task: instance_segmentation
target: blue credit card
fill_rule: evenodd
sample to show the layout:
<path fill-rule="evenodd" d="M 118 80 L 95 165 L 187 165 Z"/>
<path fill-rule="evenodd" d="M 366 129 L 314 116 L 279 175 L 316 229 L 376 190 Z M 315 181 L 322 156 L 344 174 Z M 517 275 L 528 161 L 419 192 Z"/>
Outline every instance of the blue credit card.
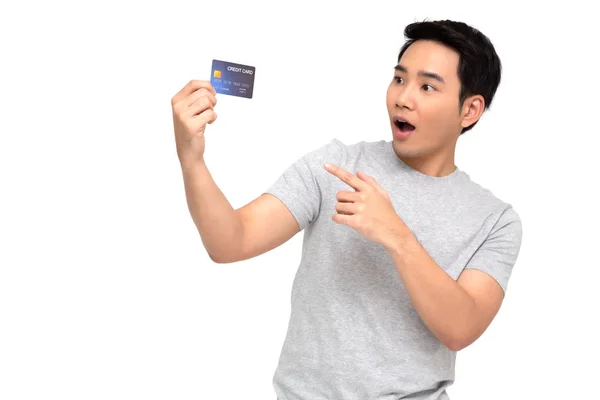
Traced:
<path fill-rule="evenodd" d="M 234 63 L 218 60 L 213 60 L 211 74 L 211 84 L 215 89 L 217 93 L 230 95 L 252 99 L 255 73 L 255 67 Z"/>

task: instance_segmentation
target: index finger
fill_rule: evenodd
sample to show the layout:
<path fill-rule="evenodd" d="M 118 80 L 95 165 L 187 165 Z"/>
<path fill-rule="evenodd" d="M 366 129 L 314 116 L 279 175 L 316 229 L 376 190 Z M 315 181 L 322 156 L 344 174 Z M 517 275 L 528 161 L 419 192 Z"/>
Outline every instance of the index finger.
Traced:
<path fill-rule="evenodd" d="M 191 80 L 173 97 L 171 101 L 173 105 L 177 103 L 192 93 L 201 88 L 205 88 L 211 91 L 216 95 L 216 91 L 209 81 L 203 80 Z"/>
<path fill-rule="evenodd" d="M 333 175 L 337 177 L 344 182 L 353 188 L 357 191 L 363 191 L 368 189 L 370 185 L 366 182 L 360 179 L 354 175 L 336 165 L 325 163 L 325 169 Z"/>

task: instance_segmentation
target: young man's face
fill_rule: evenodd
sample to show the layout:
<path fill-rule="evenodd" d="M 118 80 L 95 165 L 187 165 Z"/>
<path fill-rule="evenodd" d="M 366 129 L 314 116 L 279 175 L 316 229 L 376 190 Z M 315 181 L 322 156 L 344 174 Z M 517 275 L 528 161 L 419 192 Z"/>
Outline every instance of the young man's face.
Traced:
<path fill-rule="evenodd" d="M 416 157 L 440 152 L 448 149 L 453 150 L 464 123 L 462 115 L 459 111 L 459 99 L 460 83 L 457 70 L 459 59 L 458 52 L 437 42 L 418 40 L 408 47 L 399 62 L 387 92 L 387 106 L 396 149 L 401 156 Z M 398 127 L 395 121 L 396 116 L 409 122 Z"/>

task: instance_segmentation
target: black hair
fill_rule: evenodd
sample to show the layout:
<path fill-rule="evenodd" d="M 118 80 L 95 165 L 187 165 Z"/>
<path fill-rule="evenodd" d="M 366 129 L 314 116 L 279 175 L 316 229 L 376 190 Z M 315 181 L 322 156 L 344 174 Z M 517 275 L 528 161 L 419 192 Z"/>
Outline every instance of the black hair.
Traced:
<path fill-rule="evenodd" d="M 461 86 L 459 93 L 459 106 L 462 106 L 467 97 L 478 94 L 484 98 L 485 104 L 485 110 L 489 108 L 500 83 L 502 66 L 494 47 L 489 38 L 478 30 L 462 22 L 447 20 L 431 21 L 415 22 L 405 26 L 404 35 L 407 40 L 401 48 L 398 58 L 398 63 L 409 46 L 417 40 L 430 40 L 438 42 L 456 50 L 459 54 L 458 75 Z M 477 121 L 461 131 L 461 135 L 475 126 Z"/>

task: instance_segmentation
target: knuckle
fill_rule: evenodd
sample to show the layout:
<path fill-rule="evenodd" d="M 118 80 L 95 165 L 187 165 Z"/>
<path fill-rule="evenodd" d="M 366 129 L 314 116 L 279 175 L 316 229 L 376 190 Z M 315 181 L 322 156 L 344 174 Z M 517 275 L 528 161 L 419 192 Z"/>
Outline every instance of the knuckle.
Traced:
<path fill-rule="evenodd" d="M 363 202 L 367 200 L 367 195 L 364 193 L 360 193 L 359 195 L 359 199 Z"/>
<path fill-rule="evenodd" d="M 201 95 L 202 96 L 199 96 L 196 102 L 202 109 L 206 109 L 211 108 L 212 104 L 209 99 L 205 96 Z"/>
<path fill-rule="evenodd" d="M 193 125 L 191 120 L 188 119 L 184 121 L 183 120 L 183 124 L 187 133 L 191 132 L 193 128 Z"/>
<path fill-rule="evenodd" d="M 216 96 L 214 96 L 214 94 L 207 89 L 207 97 L 211 103 L 211 104 L 216 105 L 217 101 Z"/>
<path fill-rule="evenodd" d="M 200 114 L 200 118 L 198 120 L 201 124 L 201 126 L 203 126 L 207 124 L 211 117 L 211 110 L 205 110 Z"/>
<path fill-rule="evenodd" d="M 179 116 L 182 112 L 182 107 L 180 102 L 177 102 L 173 104 L 173 110 L 175 114 Z"/>
<path fill-rule="evenodd" d="M 198 91 L 194 91 L 190 96 L 191 102 L 192 103 L 202 98 L 203 96 L 203 94 L 201 90 L 196 90 Z"/>

